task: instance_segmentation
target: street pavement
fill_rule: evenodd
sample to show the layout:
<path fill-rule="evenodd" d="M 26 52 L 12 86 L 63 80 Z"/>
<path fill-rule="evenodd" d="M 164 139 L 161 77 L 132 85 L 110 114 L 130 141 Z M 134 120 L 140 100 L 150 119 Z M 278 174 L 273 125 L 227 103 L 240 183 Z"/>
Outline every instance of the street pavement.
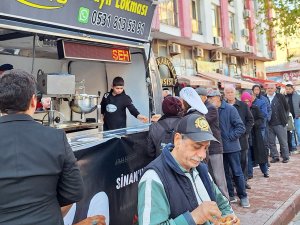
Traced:
<path fill-rule="evenodd" d="M 300 210 L 300 155 L 298 151 L 297 154 L 293 154 L 290 159 L 289 163 L 284 163 L 280 162 L 276 163 L 271 163 L 270 172 L 270 178 L 265 178 L 258 167 L 254 169 L 254 178 L 248 181 L 252 189 L 246 191 L 249 196 L 251 207 L 249 208 L 242 208 L 236 203 L 232 204 L 236 214 L 241 220 L 241 225 L 288 225 Z M 300 225 L 300 222 L 290 225 Z"/>

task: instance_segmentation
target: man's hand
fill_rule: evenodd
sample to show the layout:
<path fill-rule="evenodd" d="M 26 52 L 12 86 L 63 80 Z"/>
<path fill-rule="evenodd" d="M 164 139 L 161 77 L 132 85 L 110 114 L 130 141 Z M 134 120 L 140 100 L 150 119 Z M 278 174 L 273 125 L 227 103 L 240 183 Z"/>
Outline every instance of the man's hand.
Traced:
<path fill-rule="evenodd" d="M 210 201 L 206 201 L 201 204 L 195 209 L 191 212 L 191 214 L 196 224 L 203 224 L 207 221 L 210 221 L 214 223 L 215 224 L 219 224 L 218 221 L 222 214 L 217 205 L 216 202 Z"/>
<path fill-rule="evenodd" d="M 151 117 L 151 122 L 156 122 L 163 116 L 160 114 L 156 114 Z"/>
<path fill-rule="evenodd" d="M 97 215 L 95 216 L 89 217 L 75 224 L 76 225 L 90 225 L 94 224 L 101 225 L 106 225 L 105 218 L 105 217 L 101 215 Z"/>
<path fill-rule="evenodd" d="M 144 123 L 148 123 L 148 119 L 149 121 L 148 117 L 145 116 L 141 114 L 140 113 L 137 117 L 140 121 Z"/>

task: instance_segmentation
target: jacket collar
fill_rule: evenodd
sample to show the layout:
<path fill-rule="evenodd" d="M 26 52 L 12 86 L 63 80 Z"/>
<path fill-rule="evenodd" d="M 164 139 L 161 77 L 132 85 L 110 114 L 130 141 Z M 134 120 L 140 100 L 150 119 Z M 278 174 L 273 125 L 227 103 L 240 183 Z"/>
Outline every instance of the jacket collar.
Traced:
<path fill-rule="evenodd" d="M 232 105 L 235 105 L 239 107 L 241 106 L 241 104 L 239 100 L 235 98 L 235 103 Z M 226 103 L 230 104 L 231 105 L 227 100 Z"/>
<path fill-rule="evenodd" d="M 164 157 L 166 162 L 175 172 L 179 174 L 184 175 L 184 173 L 180 167 L 178 163 L 175 159 L 171 154 L 172 149 L 173 151 L 174 146 L 173 144 L 169 144 L 165 146 L 162 152 L 162 156 Z"/>
<path fill-rule="evenodd" d="M 33 121 L 33 119 L 30 115 L 26 114 L 8 114 L 10 115 L 5 115 L 1 117 L 0 118 L 0 123 L 3 123 L 15 121 Z"/>
<path fill-rule="evenodd" d="M 223 100 L 222 101 L 220 108 L 224 109 L 225 108 L 227 103 Z"/>

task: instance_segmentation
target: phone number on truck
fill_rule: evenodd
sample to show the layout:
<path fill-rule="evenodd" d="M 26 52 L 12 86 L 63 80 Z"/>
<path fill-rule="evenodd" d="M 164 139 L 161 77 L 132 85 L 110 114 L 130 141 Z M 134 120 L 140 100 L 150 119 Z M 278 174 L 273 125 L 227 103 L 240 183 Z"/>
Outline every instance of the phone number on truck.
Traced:
<path fill-rule="evenodd" d="M 122 31 L 126 31 L 130 33 L 135 33 L 139 35 L 143 35 L 145 26 L 145 23 L 131 19 L 128 19 L 123 17 L 115 16 L 112 19 L 112 15 L 99 11 L 94 10 L 91 16 L 91 23 L 96 26 L 98 26 L 116 29 Z"/>

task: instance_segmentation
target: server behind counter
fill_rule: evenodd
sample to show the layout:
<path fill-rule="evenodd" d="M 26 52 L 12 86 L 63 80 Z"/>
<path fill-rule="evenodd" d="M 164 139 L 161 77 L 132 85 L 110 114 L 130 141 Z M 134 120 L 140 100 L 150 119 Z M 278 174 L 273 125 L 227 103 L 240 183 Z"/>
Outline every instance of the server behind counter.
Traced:
<path fill-rule="evenodd" d="M 105 93 L 101 102 L 101 114 L 104 116 L 103 121 L 104 123 L 103 127 L 104 131 L 116 129 L 125 128 L 126 126 L 126 108 L 128 108 L 129 112 L 135 117 L 144 123 L 148 122 L 148 118 L 145 116 L 140 114 L 133 104 L 131 98 L 125 93 L 124 88 L 124 81 L 122 77 L 115 77 L 112 84 L 112 88 L 110 92 Z"/>

